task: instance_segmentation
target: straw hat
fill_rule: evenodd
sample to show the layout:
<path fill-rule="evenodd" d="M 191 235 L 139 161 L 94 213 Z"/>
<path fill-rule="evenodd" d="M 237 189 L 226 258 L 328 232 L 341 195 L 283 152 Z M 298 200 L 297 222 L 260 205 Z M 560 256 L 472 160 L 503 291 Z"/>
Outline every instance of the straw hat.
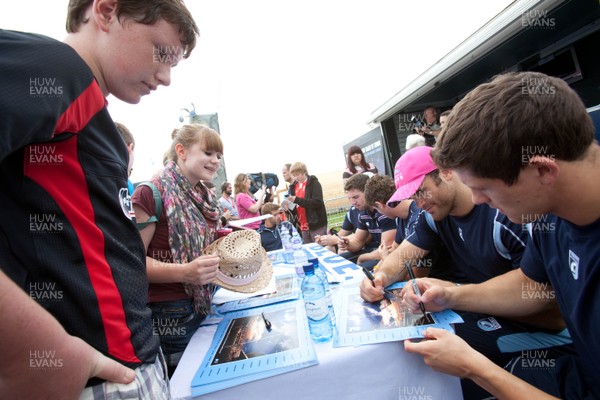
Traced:
<path fill-rule="evenodd" d="M 236 292 L 251 293 L 264 289 L 270 282 L 272 275 L 272 265 L 261 243 L 260 235 L 256 231 L 243 229 L 233 232 L 215 241 L 204 250 L 204 254 L 218 255 L 221 259 L 219 263 L 216 284 L 222 287 Z"/>

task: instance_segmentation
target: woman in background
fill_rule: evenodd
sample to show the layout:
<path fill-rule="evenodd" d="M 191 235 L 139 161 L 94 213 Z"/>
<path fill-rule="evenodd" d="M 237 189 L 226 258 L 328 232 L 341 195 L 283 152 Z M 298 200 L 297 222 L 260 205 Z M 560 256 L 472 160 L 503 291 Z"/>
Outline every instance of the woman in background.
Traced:
<path fill-rule="evenodd" d="M 343 177 L 344 181 L 351 176 L 358 173 L 366 173 L 377 174 L 378 170 L 374 164 L 366 162 L 364 155 L 362 151 L 359 146 L 351 146 L 347 152 L 347 167 L 343 173 Z"/>
<path fill-rule="evenodd" d="M 240 219 L 246 219 L 260 216 L 260 210 L 264 202 L 264 194 L 265 187 L 264 187 L 256 192 L 256 200 L 249 190 L 252 183 L 246 174 L 241 173 L 236 176 L 234 183 L 235 200 Z M 243 226 L 246 228 L 251 229 L 257 229 L 261 226 L 261 221 L 257 221 Z"/>

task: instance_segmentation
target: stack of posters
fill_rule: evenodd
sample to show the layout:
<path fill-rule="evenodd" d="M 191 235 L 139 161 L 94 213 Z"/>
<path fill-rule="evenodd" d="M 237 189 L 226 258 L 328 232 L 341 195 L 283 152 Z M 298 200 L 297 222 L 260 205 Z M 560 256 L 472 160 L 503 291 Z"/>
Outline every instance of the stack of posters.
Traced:
<path fill-rule="evenodd" d="M 318 364 L 317 356 L 310 336 L 303 301 L 288 301 L 267 306 L 231 312 L 225 315 L 218 327 L 210 347 L 192 381 L 191 387 L 193 396 L 197 396 Z"/>
<path fill-rule="evenodd" d="M 273 293 L 265 294 L 253 297 L 248 297 L 237 300 L 227 302 L 215 308 L 218 313 L 224 313 L 263 306 L 280 302 L 299 299 L 300 295 L 300 291 L 296 275 L 285 275 L 275 276 L 276 291 Z"/>

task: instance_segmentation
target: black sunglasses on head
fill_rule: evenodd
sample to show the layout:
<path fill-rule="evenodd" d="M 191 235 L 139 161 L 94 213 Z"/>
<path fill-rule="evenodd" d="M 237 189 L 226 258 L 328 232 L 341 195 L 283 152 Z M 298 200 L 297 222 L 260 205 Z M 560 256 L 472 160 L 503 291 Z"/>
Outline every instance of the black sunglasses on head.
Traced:
<path fill-rule="evenodd" d="M 401 202 L 402 201 L 391 201 L 393 202 L 388 202 L 387 205 L 389 208 L 394 208 L 398 206 Z"/>

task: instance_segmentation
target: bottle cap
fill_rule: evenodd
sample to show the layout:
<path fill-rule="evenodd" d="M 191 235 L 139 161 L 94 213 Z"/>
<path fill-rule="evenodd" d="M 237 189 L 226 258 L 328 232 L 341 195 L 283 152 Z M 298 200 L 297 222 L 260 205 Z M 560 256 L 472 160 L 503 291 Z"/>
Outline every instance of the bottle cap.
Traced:
<path fill-rule="evenodd" d="M 310 273 L 314 273 L 314 268 L 313 264 L 305 264 L 307 265 L 303 265 L 303 269 L 305 274 Z"/>
<path fill-rule="evenodd" d="M 314 266 L 312 267 L 318 266 L 318 258 L 310 258 L 312 259 L 308 259 L 308 262 Z"/>

